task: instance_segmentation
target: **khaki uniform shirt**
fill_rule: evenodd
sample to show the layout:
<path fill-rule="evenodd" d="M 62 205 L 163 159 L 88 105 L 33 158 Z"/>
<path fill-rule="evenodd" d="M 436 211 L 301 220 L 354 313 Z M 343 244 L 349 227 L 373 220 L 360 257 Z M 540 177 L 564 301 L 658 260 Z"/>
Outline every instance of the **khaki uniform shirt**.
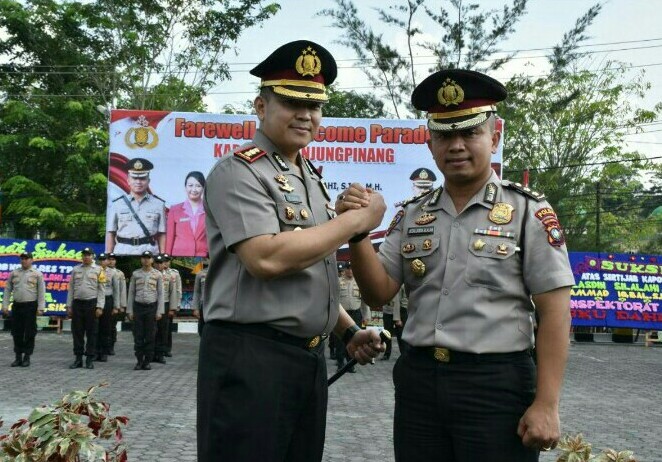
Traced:
<path fill-rule="evenodd" d="M 404 207 L 404 216 L 386 238 L 380 249 L 380 258 L 390 276 L 397 282 L 404 283 L 409 297 L 409 317 L 402 338 L 413 346 L 436 346 L 464 352 L 489 353 L 521 351 L 533 347 L 532 295 L 575 284 L 565 245 L 560 241 L 553 241 L 552 236 L 536 213 L 551 208 L 547 202 L 536 200 L 520 192 L 504 187 L 494 172 L 487 183 L 468 203 L 462 212 L 458 214 L 447 191 L 436 191 Z M 503 210 L 502 203 L 513 207 L 508 224 L 496 224 L 489 217 L 492 209 Z M 570 308 L 559 306 L 562 311 Z"/>
<path fill-rule="evenodd" d="M 157 233 L 166 233 L 165 205 L 162 200 L 148 193 L 139 201 L 129 194 L 125 196 L 130 202 L 136 214 L 154 240 L 156 244 L 148 244 L 134 245 L 117 242 L 114 248 L 114 253 L 121 255 L 138 255 L 145 251 L 150 251 L 156 254 L 159 250 L 156 238 Z M 106 231 L 115 232 L 117 238 L 141 239 L 146 237 L 145 233 L 121 195 L 112 202 L 111 209 L 107 223 Z"/>
<path fill-rule="evenodd" d="M 346 311 L 350 311 L 361 310 L 362 318 L 366 324 L 370 322 L 371 318 L 371 310 L 362 300 L 359 288 L 354 278 L 350 279 L 343 276 L 338 278 L 339 290 L 339 297 L 340 303 Z"/>
<path fill-rule="evenodd" d="M 160 272 L 162 276 L 163 285 L 164 305 L 164 311 L 166 303 L 168 306 L 168 310 L 176 310 L 178 302 L 177 284 L 176 277 L 172 272 L 167 269 Z"/>
<path fill-rule="evenodd" d="M 149 271 L 144 271 L 141 267 L 133 272 L 130 282 L 127 300 L 127 313 L 133 313 L 133 306 L 135 302 L 146 304 L 157 302 L 157 314 L 164 314 L 164 308 L 163 274 L 154 268 Z"/>
<path fill-rule="evenodd" d="M 408 309 L 408 296 L 406 291 L 404 285 L 402 285 L 399 291 L 400 309 Z"/>
<path fill-rule="evenodd" d="M 338 282 L 335 252 L 297 273 L 268 280 L 254 278 L 245 268 L 233 250 L 235 244 L 256 236 L 292 232 L 322 224 L 331 219 L 330 199 L 320 178 L 308 166 L 299 154 L 298 159 L 302 174 L 285 157 L 278 154 L 275 146 L 259 129 L 255 134 L 254 145 L 267 154 L 250 163 L 233 154 L 221 158 L 208 176 L 205 194 L 206 225 L 210 254 L 208 277 L 213 282 L 205 285 L 204 320 L 222 320 L 240 323 L 264 323 L 295 336 L 307 337 L 330 332 L 338 321 Z M 276 178 L 294 190 L 288 191 Z"/>
<path fill-rule="evenodd" d="M 400 295 L 400 291 L 398 291 L 391 301 L 383 305 L 382 310 L 383 308 L 383 313 L 388 314 L 393 314 L 393 321 L 397 321 L 401 320 L 400 311 L 401 304 Z"/>
<path fill-rule="evenodd" d="M 192 308 L 195 310 L 201 310 L 204 305 L 204 298 L 205 284 L 208 268 L 204 268 L 197 273 L 195 278 L 194 285 L 194 289 L 192 303 Z"/>
<path fill-rule="evenodd" d="M 66 306 L 71 307 L 74 300 L 82 300 L 97 299 L 96 308 L 103 308 L 105 303 L 105 298 L 104 285 L 106 281 L 106 276 L 101 267 L 94 264 L 89 265 L 79 264 L 72 269 L 71 277 L 69 282 Z"/>
<path fill-rule="evenodd" d="M 103 271 L 105 272 L 104 293 L 105 296 L 113 296 L 113 308 L 118 310 L 120 301 L 120 279 L 118 274 L 116 270 L 110 267 L 106 267 Z"/>
<path fill-rule="evenodd" d="M 119 281 L 119 304 L 120 308 L 125 309 L 127 304 L 127 295 L 126 278 L 123 272 L 117 268 L 113 268 L 115 271 Z"/>
<path fill-rule="evenodd" d="M 7 280 L 3 295 L 2 308 L 4 310 L 8 308 L 10 297 L 13 293 L 13 302 L 23 303 L 37 301 L 37 309 L 43 311 L 45 308 L 45 287 L 43 274 L 32 267 L 26 270 L 21 267 L 13 270 Z"/>
<path fill-rule="evenodd" d="M 176 293 L 175 297 L 170 300 L 170 305 L 169 310 L 173 310 L 178 311 L 180 307 L 182 296 L 182 281 L 181 276 L 178 270 L 173 268 L 167 268 L 167 271 L 171 274 L 175 281 L 175 289 Z"/>

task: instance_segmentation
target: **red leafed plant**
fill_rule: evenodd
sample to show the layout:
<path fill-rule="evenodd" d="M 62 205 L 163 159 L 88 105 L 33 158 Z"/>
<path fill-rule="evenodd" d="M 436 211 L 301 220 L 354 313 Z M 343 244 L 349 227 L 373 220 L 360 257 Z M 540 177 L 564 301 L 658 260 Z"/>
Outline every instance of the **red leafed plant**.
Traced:
<path fill-rule="evenodd" d="M 110 417 L 109 413 L 110 405 L 92 397 L 93 392 L 98 388 L 108 386 L 105 382 L 84 391 L 73 391 L 51 406 L 43 406 L 35 408 L 26 419 L 20 419 L 11 426 L 9 433 L 0 436 L 0 462 L 76 462 L 84 461 L 127 462 L 126 448 L 123 443 L 122 426 L 126 425 L 129 419 L 123 416 Z M 97 443 L 101 439 L 106 440 L 115 439 L 110 449 Z"/>

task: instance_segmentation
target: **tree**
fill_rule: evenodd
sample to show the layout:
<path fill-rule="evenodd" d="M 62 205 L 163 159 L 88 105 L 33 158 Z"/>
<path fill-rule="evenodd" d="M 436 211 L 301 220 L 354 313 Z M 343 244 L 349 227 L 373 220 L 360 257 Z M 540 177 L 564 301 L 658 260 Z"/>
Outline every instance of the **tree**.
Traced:
<path fill-rule="evenodd" d="M 343 36 L 338 42 L 352 49 L 359 58 L 359 64 L 368 79 L 375 87 L 384 89 L 393 106 L 396 117 L 400 118 L 403 104 L 417 117 L 421 116 L 409 105 L 409 97 L 417 82 L 414 59 L 414 49 L 419 48 L 433 53 L 436 61 L 432 68 L 459 67 L 484 71 L 498 69 L 511 59 L 512 55 L 489 62 L 488 58 L 499 50 L 497 45 L 514 32 L 514 26 L 525 13 L 527 0 L 513 0 L 512 6 L 505 5 L 502 10 L 481 10 L 478 3 L 465 3 L 461 0 L 450 0 L 454 13 L 435 2 L 436 11 L 426 5 L 424 0 L 407 0 L 377 10 L 380 19 L 385 25 L 400 28 L 406 33 L 408 49 L 406 53 L 402 53 L 384 40 L 383 35 L 375 33 L 366 21 L 361 19 L 357 9 L 351 0 L 336 0 L 337 8 L 323 9 L 318 15 L 334 19 L 333 26 L 343 30 Z M 414 19 L 422 8 L 439 33 L 427 32 L 442 38 L 439 43 L 415 41 L 422 31 L 415 24 Z"/>
<path fill-rule="evenodd" d="M 384 102 L 370 94 L 361 94 L 354 91 L 343 91 L 330 86 L 327 90 L 329 97 L 329 101 L 323 105 L 323 113 L 325 117 L 365 118 L 383 118 L 387 116 L 384 107 Z"/>
<path fill-rule="evenodd" d="M 107 144 L 106 121 L 97 106 L 113 107 L 120 102 L 126 108 L 204 111 L 203 97 L 213 82 L 229 77 L 224 53 L 233 49 L 237 39 L 246 28 L 260 24 L 278 11 L 278 5 L 257 0 L 194 0 L 186 2 L 159 0 L 148 2 L 133 0 L 105 0 L 60 2 L 53 0 L 0 0 L 0 29 L 4 32 L 0 41 L 0 180 L 3 189 L 4 221 L 11 224 L 18 236 L 30 236 L 39 231 L 42 236 L 96 241 L 103 233 L 107 176 Z"/>

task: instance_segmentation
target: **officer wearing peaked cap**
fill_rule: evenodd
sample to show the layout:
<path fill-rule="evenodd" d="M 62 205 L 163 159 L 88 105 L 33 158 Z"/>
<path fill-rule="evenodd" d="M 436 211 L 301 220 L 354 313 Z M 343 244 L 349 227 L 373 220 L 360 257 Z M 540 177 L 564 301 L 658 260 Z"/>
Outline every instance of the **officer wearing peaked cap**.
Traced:
<path fill-rule="evenodd" d="M 30 364 L 30 357 L 34 350 L 35 337 L 37 332 L 36 319 L 37 313 L 41 314 L 45 307 L 45 286 L 43 274 L 32 266 L 33 256 L 31 252 L 23 252 L 20 256 L 20 266 L 12 271 L 7 279 L 2 302 L 2 310 L 5 316 L 9 313 L 10 297 L 12 301 L 11 317 L 12 321 L 11 332 L 14 344 L 15 361 L 11 363 L 12 367 L 22 366 L 27 368 Z"/>
<path fill-rule="evenodd" d="M 113 330 L 112 328 L 113 314 L 118 312 L 120 304 L 120 278 L 115 269 L 109 266 L 109 256 L 105 253 L 100 253 L 97 258 L 100 266 L 105 276 L 104 288 L 105 302 L 102 315 L 98 318 L 97 353 L 97 360 L 105 363 L 112 347 L 112 340 Z"/>
<path fill-rule="evenodd" d="M 108 355 L 115 355 L 114 347 L 117 340 L 117 323 L 124 321 L 126 315 L 127 295 L 127 290 L 126 277 L 122 270 L 116 267 L 117 260 L 116 255 L 112 252 L 108 252 L 108 267 L 113 269 L 119 280 L 119 309 L 113 312 L 111 327 L 111 345 Z"/>
<path fill-rule="evenodd" d="M 105 302 L 104 285 L 106 281 L 106 276 L 101 267 L 94 264 L 94 253 L 91 249 L 86 247 L 81 251 L 82 257 L 82 263 L 76 266 L 72 270 L 69 283 L 66 306 L 68 314 L 72 320 L 71 324 L 73 340 L 75 360 L 69 367 L 74 369 L 83 367 L 82 355 L 86 356 L 85 368 L 94 369 L 93 361 L 97 354 L 96 346 L 98 329 L 98 318 L 102 315 Z"/>
<path fill-rule="evenodd" d="M 128 161 L 125 166 L 127 173 L 127 182 L 130 189 L 129 194 L 124 194 L 113 200 L 106 229 L 106 251 L 121 255 L 139 255 L 145 251 L 156 253 L 165 249 L 165 233 L 166 229 L 165 204 L 161 199 L 149 193 L 150 173 L 154 166 L 149 160 L 142 158 L 135 158 Z"/>
<path fill-rule="evenodd" d="M 434 183 L 437 179 L 435 174 L 431 170 L 424 168 L 419 168 L 414 170 L 410 176 L 410 180 L 412 181 L 414 194 L 415 196 L 424 192 L 428 191 L 432 189 L 434 185 Z"/>
<path fill-rule="evenodd" d="M 133 272 L 130 281 L 127 299 L 127 315 L 133 323 L 134 349 L 137 362 L 133 370 L 151 370 L 150 364 L 154 357 L 157 323 L 164 314 L 164 299 L 162 274 L 153 267 L 153 254 L 148 251 L 143 251 L 140 257 L 141 267 Z"/>
<path fill-rule="evenodd" d="M 397 361 L 394 371 L 395 397 L 394 441 L 396 461 L 432 461 L 463 462 L 486 460 L 493 462 L 538 461 L 539 451 L 554 448 L 560 436 L 558 407 L 568 343 L 570 287 L 575 284 L 558 219 L 542 195 L 498 178 L 491 168 L 491 157 L 499 144 L 500 134 L 494 127 L 496 104 L 506 98 L 506 89 L 497 81 L 479 72 L 451 69 L 434 73 L 417 86 L 412 95 L 413 106 L 428 113 L 429 146 L 433 159 L 444 176 L 444 186 L 414 200 L 405 201 L 377 255 L 367 240 L 350 245 L 351 261 L 364 298 L 372 305 L 380 305 L 394 296 L 403 282 L 408 296 L 409 318 L 401 338 L 409 345 Z M 541 319 L 536 343 L 539 361 L 537 373 L 531 357 L 534 305 Z M 345 196 L 356 198 L 373 197 L 357 184 Z M 336 211 L 342 214 L 348 205 L 337 202 Z"/>
<path fill-rule="evenodd" d="M 245 461 L 320 461 L 323 452 L 327 393 L 323 337 L 334 331 L 346 339 L 350 353 L 364 365 L 383 348 L 376 332 L 362 331 L 338 305 L 338 283 L 334 251 L 351 236 L 369 231 L 379 224 L 385 208 L 383 201 L 333 220 L 328 195 L 317 169 L 298 152 L 312 141 L 321 123 L 322 103 L 328 100 L 326 86 L 334 81 L 337 70 L 335 60 L 324 47 L 304 39 L 282 45 L 250 72 L 261 79 L 260 92 L 253 102 L 260 124 L 253 141 L 219 160 L 208 176 L 205 197 L 206 225 L 210 247 L 210 263 L 206 280 L 204 315 L 198 374 L 198 457 L 201 462 L 220 460 Z"/>

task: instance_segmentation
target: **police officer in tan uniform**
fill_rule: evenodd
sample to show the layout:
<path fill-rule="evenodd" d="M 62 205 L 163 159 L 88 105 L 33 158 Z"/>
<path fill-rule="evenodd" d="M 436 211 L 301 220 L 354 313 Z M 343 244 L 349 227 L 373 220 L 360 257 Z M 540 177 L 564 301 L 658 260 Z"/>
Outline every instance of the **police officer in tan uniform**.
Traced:
<path fill-rule="evenodd" d="M 108 354 L 111 355 L 115 355 L 114 347 L 117 340 L 117 322 L 123 322 L 126 316 L 127 294 L 127 288 L 126 277 L 123 271 L 116 267 L 117 262 L 115 253 L 109 251 L 108 256 L 109 267 L 115 270 L 116 275 L 119 279 L 119 308 L 117 312 L 113 312 L 111 338 L 111 345 Z"/>
<path fill-rule="evenodd" d="M 568 347 L 570 288 L 574 282 L 559 221 L 543 195 L 515 183 L 500 180 L 491 168 L 491 155 L 496 151 L 501 134 L 494 129 L 495 105 L 506 97 L 506 90 L 498 81 L 477 72 L 461 70 L 442 70 L 431 75 L 415 89 L 411 100 L 416 108 L 428 112 L 429 148 L 445 179 L 444 187 L 404 202 L 391 225 L 377 257 L 368 240 L 350 245 L 351 261 L 365 300 L 373 305 L 382 303 L 394 296 L 403 282 L 409 295 L 409 317 L 402 338 L 410 346 L 397 362 L 393 373 L 395 388 L 394 442 L 396 461 L 497 462 L 538 461 L 539 451 L 554 448 L 560 436 L 559 401 Z M 338 213 L 372 201 L 375 194 L 355 184 L 336 205 Z M 532 360 L 534 305 L 541 318 L 536 345 L 539 360 L 537 372 Z"/>
<path fill-rule="evenodd" d="M 11 332 L 14 344 L 15 361 L 11 363 L 11 367 L 23 366 L 27 368 L 30 364 L 30 357 L 33 353 L 36 334 L 37 333 L 36 316 L 43 314 L 45 306 L 45 287 L 43 273 L 32 267 L 33 257 L 31 252 L 23 252 L 20 256 L 21 266 L 12 271 L 7 279 L 2 302 L 2 309 L 5 316 L 9 315 L 9 303 L 12 296 L 11 327 Z"/>
<path fill-rule="evenodd" d="M 170 330 L 170 321 L 172 317 L 171 312 L 174 312 L 179 302 L 176 277 L 174 273 L 168 270 L 166 266 L 166 255 L 158 255 L 154 260 L 156 269 L 161 273 L 163 284 L 164 308 L 164 315 L 158 320 L 157 325 L 154 362 L 162 364 L 166 364 L 165 356 L 167 352 L 168 335 Z"/>
<path fill-rule="evenodd" d="M 107 253 L 100 253 L 97 259 L 105 275 L 104 291 L 105 297 L 103 312 L 98 321 L 97 350 L 97 354 L 96 359 L 101 362 L 106 362 L 112 346 L 112 328 L 113 316 L 119 311 L 120 299 L 120 279 L 115 269 L 109 267 L 109 259 Z"/>
<path fill-rule="evenodd" d="M 150 180 L 149 175 L 154 166 L 149 160 L 142 158 L 136 158 L 128 161 L 125 166 L 128 174 L 127 180 L 130 190 L 130 194 L 124 194 L 113 200 L 106 229 L 106 251 L 121 255 L 140 255 L 145 251 L 156 253 L 165 250 L 165 234 L 166 228 L 165 205 L 161 199 L 148 192 Z"/>
<path fill-rule="evenodd" d="M 181 303 L 183 291 L 182 290 L 182 280 L 180 272 L 176 269 L 170 267 L 172 258 L 168 253 L 163 254 L 164 260 L 164 269 L 175 279 L 176 293 L 176 297 L 172 299 L 170 307 L 167 311 L 168 317 L 167 323 L 168 323 L 166 332 L 167 336 L 166 347 L 164 355 L 166 357 L 172 357 L 172 326 L 175 317 L 181 308 Z"/>
<path fill-rule="evenodd" d="M 358 326 L 362 326 L 369 322 L 371 318 L 371 313 L 370 309 L 364 302 L 361 297 L 360 291 L 357 283 L 353 277 L 351 266 L 349 262 L 344 262 L 342 274 L 339 278 L 339 303 Z M 350 358 L 344 343 L 336 339 L 335 346 L 336 347 L 335 356 L 337 366 L 337 370 L 340 370 Z M 356 372 L 354 366 L 347 371 L 352 373 Z"/>
<path fill-rule="evenodd" d="M 401 326 L 401 320 L 400 316 L 401 310 L 400 306 L 401 304 L 401 298 L 400 291 L 398 291 L 393 298 L 382 306 L 382 316 L 383 328 L 388 331 L 396 334 Z M 389 360 L 392 352 L 392 340 L 389 338 L 386 342 L 386 349 L 382 358 L 382 360 Z"/>
<path fill-rule="evenodd" d="M 298 152 L 312 141 L 321 123 L 321 106 L 327 99 L 326 86 L 336 78 L 336 63 L 328 51 L 314 42 L 302 40 L 283 45 L 250 72 L 261 79 L 261 90 L 254 103 L 260 126 L 251 143 L 220 159 L 208 176 L 205 197 L 206 226 L 210 252 L 210 264 L 205 286 L 204 327 L 202 334 L 198 372 L 198 461 L 321 461 L 323 452 L 327 402 L 326 365 L 323 353 L 323 337 L 334 331 L 344 338 L 351 355 L 364 365 L 382 349 L 377 332 L 361 330 L 338 305 L 338 285 L 335 250 L 351 236 L 369 231 L 379 224 L 385 209 L 383 201 L 334 219 L 329 197 L 317 169 Z"/>
<path fill-rule="evenodd" d="M 134 349 L 137 360 L 134 370 L 150 370 L 155 348 L 156 324 L 164 314 L 163 275 L 153 267 L 153 254 L 147 250 L 141 254 L 141 267 L 133 272 L 130 282 L 127 299 L 127 313 L 129 320 L 133 321 Z"/>
<path fill-rule="evenodd" d="M 193 298 L 192 300 L 193 316 L 198 319 L 198 332 L 201 337 L 204 324 L 204 317 L 203 313 L 204 307 L 204 300 L 205 286 L 208 269 L 208 259 L 203 260 L 203 268 L 196 274 L 194 284 Z"/>
<path fill-rule="evenodd" d="M 105 296 L 104 285 L 106 281 L 105 274 L 100 266 L 95 265 L 92 250 L 86 247 L 82 251 L 82 263 L 73 268 L 69 282 L 66 306 L 68 314 L 72 320 L 71 324 L 74 347 L 75 361 L 70 365 L 71 369 L 83 367 L 82 357 L 84 353 L 86 357 L 85 368 L 90 369 L 94 368 L 93 360 L 96 355 L 96 347 L 98 328 L 98 318 L 102 315 L 105 302 Z"/>

